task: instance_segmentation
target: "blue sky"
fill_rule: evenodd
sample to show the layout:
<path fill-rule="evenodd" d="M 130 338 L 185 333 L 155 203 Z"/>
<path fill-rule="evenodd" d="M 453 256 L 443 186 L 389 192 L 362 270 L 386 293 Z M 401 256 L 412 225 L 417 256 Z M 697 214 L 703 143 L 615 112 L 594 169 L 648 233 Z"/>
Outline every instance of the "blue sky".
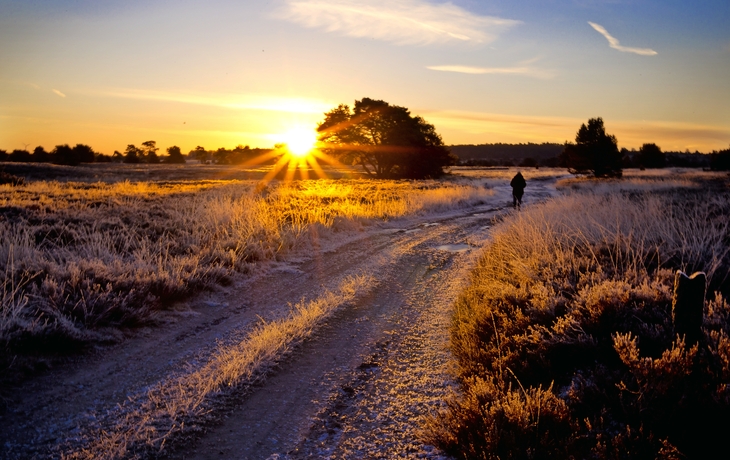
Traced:
<path fill-rule="evenodd" d="M 193 1 L 0 1 L 0 148 L 8 150 L 42 145 L 48 149 L 60 143 L 86 143 L 107 154 L 154 138 L 162 148 L 176 143 L 186 151 L 196 147 L 271 146 L 293 128 L 313 128 L 333 106 L 369 96 L 407 107 L 435 125 L 447 144 L 499 142 L 560 142 L 573 139 L 580 124 L 592 117 L 602 116 L 608 132 L 617 135 L 620 147 L 637 148 L 644 142 L 655 142 L 665 150 L 712 151 L 730 146 L 730 1 L 701 2 L 596 0 L 498 1 L 353 0 Z"/>

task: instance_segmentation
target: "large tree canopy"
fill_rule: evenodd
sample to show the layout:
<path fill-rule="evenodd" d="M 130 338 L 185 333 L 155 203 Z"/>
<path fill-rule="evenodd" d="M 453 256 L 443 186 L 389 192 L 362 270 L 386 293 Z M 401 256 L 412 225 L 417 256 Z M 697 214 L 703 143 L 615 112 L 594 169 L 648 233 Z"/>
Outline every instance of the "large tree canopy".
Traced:
<path fill-rule="evenodd" d="M 587 124 L 582 124 L 576 135 L 576 144 L 566 143 L 561 160 L 571 173 L 578 174 L 592 173 L 595 177 L 620 177 L 622 173 L 622 156 L 618 149 L 616 137 L 606 133 L 601 117 L 589 119 Z"/>
<path fill-rule="evenodd" d="M 364 98 L 355 102 L 352 111 L 348 105 L 342 104 L 325 114 L 325 120 L 318 125 L 319 141 L 327 145 L 327 153 L 363 167 L 368 174 L 380 178 L 435 178 L 444 174 L 444 168 L 455 164 L 456 158 L 444 145 L 440 136 L 436 132 L 434 127 L 419 116 L 412 116 L 407 108 L 391 105 L 384 101 Z"/>

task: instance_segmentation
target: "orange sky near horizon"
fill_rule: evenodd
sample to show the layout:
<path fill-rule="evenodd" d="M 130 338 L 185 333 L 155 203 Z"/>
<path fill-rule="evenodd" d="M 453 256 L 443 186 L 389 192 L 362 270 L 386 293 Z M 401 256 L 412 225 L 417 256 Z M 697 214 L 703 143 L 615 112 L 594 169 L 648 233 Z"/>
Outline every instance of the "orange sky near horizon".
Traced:
<path fill-rule="evenodd" d="M 621 147 L 638 149 L 643 143 L 656 143 L 665 151 L 709 152 L 730 147 L 730 55 L 730 4 L 721 0 L 705 0 L 691 6 L 650 0 L 634 2 L 558 0 L 547 5 L 517 0 L 439 2 L 427 0 L 278 0 L 263 4 L 225 0 L 172 2 L 168 0 L 131 0 L 123 4 L 109 0 L 39 0 L 32 2 L 0 0 L 0 149 L 6 150 L 83 143 L 106 155 L 152 139 L 163 149 L 177 144 L 185 153 L 199 145 L 209 150 L 245 145 L 267 148 L 284 141 L 290 131 L 314 129 L 327 110 L 367 96 L 405 107 L 435 126 L 446 144 L 572 142 L 581 123 L 600 116 Z"/>

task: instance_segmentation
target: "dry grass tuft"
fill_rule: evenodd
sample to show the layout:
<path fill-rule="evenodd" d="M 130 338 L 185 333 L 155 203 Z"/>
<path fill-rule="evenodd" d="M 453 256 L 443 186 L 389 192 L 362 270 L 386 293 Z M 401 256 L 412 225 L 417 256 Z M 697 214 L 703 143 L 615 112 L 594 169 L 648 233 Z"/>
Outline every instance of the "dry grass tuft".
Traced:
<path fill-rule="evenodd" d="M 433 421 L 429 429 L 431 441 L 459 458 L 533 459 L 538 458 L 677 458 L 679 454 L 701 459 L 721 450 L 730 423 L 724 415 L 730 408 L 730 306 L 723 298 L 729 291 L 730 194 L 725 186 L 698 186 L 695 180 L 668 185 L 630 181 L 592 187 L 586 182 L 579 191 L 513 215 L 497 227 L 473 275 L 471 285 L 458 299 L 451 332 L 453 350 L 458 362 L 464 395 L 449 402 L 449 410 Z M 675 269 L 706 271 L 711 295 L 705 311 L 703 333 L 699 344 L 689 348 L 674 333 L 671 312 L 672 283 Z"/>

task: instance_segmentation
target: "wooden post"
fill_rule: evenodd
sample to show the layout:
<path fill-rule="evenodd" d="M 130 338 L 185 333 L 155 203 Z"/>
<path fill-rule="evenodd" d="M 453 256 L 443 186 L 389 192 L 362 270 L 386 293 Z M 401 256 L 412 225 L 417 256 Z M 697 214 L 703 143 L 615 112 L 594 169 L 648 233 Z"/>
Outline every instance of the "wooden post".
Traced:
<path fill-rule="evenodd" d="M 688 277 L 683 271 L 677 271 L 674 283 L 674 294 L 672 306 L 672 316 L 674 328 L 676 334 L 685 336 L 685 346 L 690 347 L 700 341 L 706 286 L 706 275 L 702 272 L 697 272 Z"/>

